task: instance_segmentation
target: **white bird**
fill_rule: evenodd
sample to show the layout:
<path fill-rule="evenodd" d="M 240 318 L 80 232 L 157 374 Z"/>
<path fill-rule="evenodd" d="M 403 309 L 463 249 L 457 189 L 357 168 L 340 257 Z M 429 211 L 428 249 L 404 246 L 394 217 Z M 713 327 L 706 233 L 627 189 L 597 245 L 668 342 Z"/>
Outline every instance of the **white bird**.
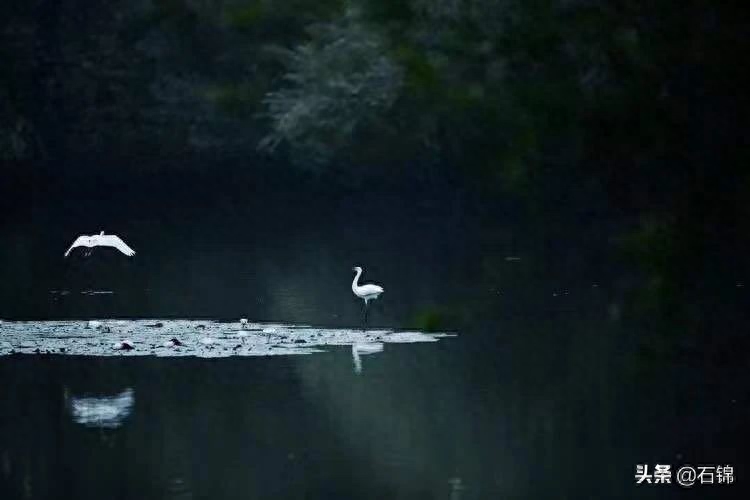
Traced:
<path fill-rule="evenodd" d="M 127 256 L 132 257 L 136 252 L 131 248 L 121 239 L 115 235 L 105 235 L 103 230 L 99 235 L 81 235 L 75 240 L 69 249 L 65 252 L 64 257 L 67 257 L 74 248 L 79 247 L 87 247 L 86 257 L 91 254 L 91 248 L 99 246 L 115 248 Z"/>
<path fill-rule="evenodd" d="M 381 352 L 384 350 L 384 343 L 356 343 L 352 345 L 352 357 L 354 366 L 354 370 L 357 374 L 361 373 L 362 369 L 360 356 Z"/>
<path fill-rule="evenodd" d="M 353 268 L 356 273 L 352 283 L 352 292 L 358 297 L 364 299 L 365 308 L 364 317 L 365 323 L 367 322 L 368 302 L 376 299 L 385 291 L 381 286 L 374 284 L 369 284 L 359 285 L 358 281 L 362 273 L 362 268 L 357 266 Z"/>

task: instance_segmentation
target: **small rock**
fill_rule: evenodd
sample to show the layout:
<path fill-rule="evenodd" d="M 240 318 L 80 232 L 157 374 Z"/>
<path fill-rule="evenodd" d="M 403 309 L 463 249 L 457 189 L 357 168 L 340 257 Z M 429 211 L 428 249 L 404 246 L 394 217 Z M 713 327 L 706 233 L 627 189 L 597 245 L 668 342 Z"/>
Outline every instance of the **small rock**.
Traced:
<path fill-rule="evenodd" d="M 170 348 L 182 346 L 183 344 L 176 338 L 172 338 L 164 344 L 164 347 Z"/>
<path fill-rule="evenodd" d="M 307 342 L 303 339 L 296 339 L 295 338 L 294 343 L 305 343 Z"/>
<path fill-rule="evenodd" d="M 156 323 L 147 325 L 149 327 L 156 328 L 160 328 L 164 326 L 163 323 L 159 322 Z"/>
<path fill-rule="evenodd" d="M 125 350 L 127 351 L 135 349 L 131 341 L 127 340 L 123 340 L 123 341 L 118 342 L 113 345 L 113 349 L 118 350 Z"/>

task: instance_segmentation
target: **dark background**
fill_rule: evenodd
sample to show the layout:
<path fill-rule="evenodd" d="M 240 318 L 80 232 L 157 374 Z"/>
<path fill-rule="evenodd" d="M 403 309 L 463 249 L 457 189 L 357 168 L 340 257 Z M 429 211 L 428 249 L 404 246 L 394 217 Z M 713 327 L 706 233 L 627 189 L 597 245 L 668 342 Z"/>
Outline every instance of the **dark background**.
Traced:
<path fill-rule="evenodd" d="M 81 458 L 94 469 L 101 457 L 145 457 L 135 470 L 164 473 L 162 456 L 191 461 L 211 457 L 209 469 L 185 462 L 177 468 L 198 495 L 241 496 L 224 443 L 245 463 L 279 450 L 273 444 L 243 449 L 225 415 L 238 414 L 239 435 L 248 440 L 258 425 L 289 449 L 312 441 L 298 429 L 298 414 L 317 436 L 306 464 L 320 474 L 284 476 L 286 458 L 274 455 L 257 477 L 297 478 L 297 495 L 385 498 L 400 490 L 405 498 L 441 498 L 429 488 L 456 474 L 467 479 L 467 498 L 549 496 L 572 491 L 578 499 L 668 494 L 629 488 L 635 463 L 729 463 L 741 477 L 748 408 L 746 377 L 750 232 L 748 149 L 747 9 L 743 2 L 596 0 L 351 1 L 179 0 L 128 1 L 36 0 L 0 4 L 0 317 L 7 319 L 122 317 L 195 317 L 359 326 L 362 309 L 349 289 L 355 264 L 386 289 L 369 314 L 371 326 L 460 331 L 461 343 L 375 355 L 376 378 L 363 380 L 337 373 L 336 357 L 283 362 L 302 374 L 280 380 L 271 364 L 135 361 L 7 358 L 0 366 L 7 381 L 1 430 L 10 467 L 2 490 L 19 496 L 28 482 L 49 493 L 78 472 L 55 467 Z M 80 393 L 109 394 L 135 386 L 137 411 L 131 440 L 83 435 L 66 417 L 59 396 L 66 386 Z M 340 458 L 360 452 L 355 438 L 341 444 L 337 432 L 368 433 L 375 415 L 391 417 L 364 442 L 409 443 L 413 434 L 394 432 L 410 410 L 407 429 L 430 428 L 406 455 L 431 468 L 423 477 L 397 466 L 399 485 L 367 476 L 385 456 L 377 448 L 357 465 L 357 483 L 345 481 L 356 467 Z M 299 384 L 329 378 L 345 399 L 319 398 L 321 410 L 350 417 L 349 426 L 335 426 L 300 402 Z M 61 257 L 77 234 L 116 233 L 139 253 L 132 259 L 107 249 Z M 162 483 L 143 474 L 135 487 L 163 498 Z M 498 480 L 497 449 L 519 467 Z M 258 379 L 259 400 L 233 383 Z M 592 462 L 600 473 L 593 483 L 577 481 Z M 124 478 L 106 475 L 93 497 Z M 184 424 L 173 451 L 166 430 Z M 154 428 L 163 439 L 139 455 Z M 742 493 L 736 489 L 704 489 L 711 497 Z M 538 465 L 555 480 L 546 483 L 530 471 Z M 73 436 L 58 455 L 54 435 Z M 372 390 L 395 398 L 371 402 Z M 97 438 L 97 454 L 80 444 Z M 456 439 L 440 440 L 457 427 Z M 278 492 L 257 487 L 260 496 Z"/>
<path fill-rule="evenodd" d="M 83 2 L 79 1 L 7 2 L 2 8 L 0 91 L 3 233 L 0 314 L 6 317 L 86 316 L 96 312 L 123 315 L 238 316 L 308 321 L 356 320 L 358 312 L 347 292 L 351 265 L 364 265 L 367 277 L 383 282 L 392 300 L 387 322 L 402 326 L 420 316 L 452 316 L 432 309 L 476 309 L 490 288 L 505 287 L 506 256 L 529 255 L 528 274 L 551 281 L 540 296 L 575 274 L 582 285 L 621 278 L 617 287 L 641 287 L 649 314 L 692 315 L 705 322 L 716 297 L 734 293 L 747 274 L 747 148 L 743 146 L 747 114 L 744 67 L 735 57 L 745 45 L 746 12 L 739 3 L 689 2 L 676 9 L 670 2 L 512 1 L 378 3 L 325 1 L 312 6 L 297 2 L 231 1 Z M 131 262 L 103 250 L 88 260 L 59 258 L 76 235 L 102 231 L 119 234 L 139 252 Z M 72 295 L 84 289 L 114 290 L 109 303 L 73 300 Z M 69 298 L 50 301 L 49 290 L 71 290 Z M 297 296 L 294 308 L 279 301 L 290 294 Z M 666 310 L 689 302 L 688 311 Z"/>

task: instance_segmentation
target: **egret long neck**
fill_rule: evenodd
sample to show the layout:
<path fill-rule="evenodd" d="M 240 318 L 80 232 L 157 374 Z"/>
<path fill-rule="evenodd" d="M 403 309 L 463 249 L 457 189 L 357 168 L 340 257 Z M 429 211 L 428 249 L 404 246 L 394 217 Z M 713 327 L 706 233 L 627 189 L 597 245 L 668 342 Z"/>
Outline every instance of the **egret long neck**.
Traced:
<path fill-rule="evenodd" d="M 353 280 L 352 285 L 352 290 L 356 290 L 359 287 L 358 282 L 359 279 L 362 272 L 362 270 L 361 269 L 356 271 L 356 274 Z"/>

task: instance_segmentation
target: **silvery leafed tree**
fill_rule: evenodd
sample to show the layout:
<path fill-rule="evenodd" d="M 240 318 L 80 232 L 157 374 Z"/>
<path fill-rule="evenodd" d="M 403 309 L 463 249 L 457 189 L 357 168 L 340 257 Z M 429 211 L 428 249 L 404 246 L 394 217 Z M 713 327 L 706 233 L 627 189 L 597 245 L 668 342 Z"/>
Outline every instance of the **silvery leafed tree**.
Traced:
<path fill-rule="evenodd" d="M 312 25 L 308 30 L 309 40 L 291 49 L 273 48 L 284 64 L 285 71 L 278 89 L 268 92 L 264 100 L 265 114 L 271 123 L 270 133 L 263 138 L 259 145 L 260 150 L 273 151 L 283 144 L 287 145 L 294 156 L 299 155 L 307 160 L 325 161 L 346 145 L 354 134 L 364 128 L 393 104 L 399 93 L 403 79 L 402 70 L 388 57 L 382 37 L 360 21 L 355 11 L 348 11 L 343 17 L 328 23 Z"/>

